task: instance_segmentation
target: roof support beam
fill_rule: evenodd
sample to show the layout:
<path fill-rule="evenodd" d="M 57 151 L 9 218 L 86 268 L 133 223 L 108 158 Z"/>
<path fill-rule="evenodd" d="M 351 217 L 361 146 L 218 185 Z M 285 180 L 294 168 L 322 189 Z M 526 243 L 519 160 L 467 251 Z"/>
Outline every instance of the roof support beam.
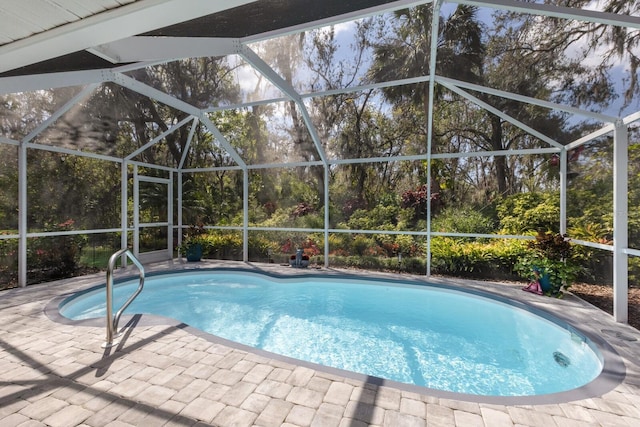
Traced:
<path fill-rule="evenodd" d="M 199 119 L 204 125 L 213 135 L 218 142 L 227 152 L 231 157 L 242 169 L 242 170 L 246 170 L 247 166 L 244 161 L 233 147 L 219 130 L 216 125 L 212 122 L 206 114 L 202 113 L 199 117 Z"/>
<path fill-rule="evenodd" d="M 349 93 L 365 91 L 373 89 L 385 88 L 389 87 L 422 83 L 428 81 L 432 78 L 428 75 L 426 76 L 414 77 L 410 78 L 393 80 L 349 87 L 348 88 L 334 89 L 323 91 L 302 93 L 300 96 L 304 99 L 305 98 L 328 96 Z"/>
<path fill-rule="evenodd" d="M 197 117 L 196 117 L 194 118 L 193 119 L 193 123 L 191 124 L 191 128 L 188 136 L 186 144 L 183 151 L 182 156 L 178 165 L 178 169 L 182 169 L 186 160 L 187 154 L 189 150 L 199 121 Z"/>
<path fill-rule="evenodd" d="M 196 117 L 205 125 L 218 141 L 220 144 L 241 167 L 245 168 L 246 164 L 227 140 L 210 120 L 206 114 L 196 107 L 172 96 L 149 86 L 130 77 L 117 73 L 111 73 L 111 81 L 122 86 L 156 100 L 157 101 Z"/>
<path fill-rule="evenodd" d="M 234 39 L 228 38 L 184 37 L 159 37 L 137 36 L 123 39 L 94 47 L 90 51 L 115 64 L 148 61 L 170 61 L 187 58 L 224 56 L 234 53 L 238 42 Z"/>
<path fill-rule="evenodd" d="M 530 127 L 506 114 L 492 106 L 452 84 L 444 82 L 441 82 L 441 84 L 456 93 L 499 117 L 533 136 L 554 147 L 562 149 L 565 147 L 556 141 Z"/>
<path fill-rule="evenodd" d="M 382 82 L 355 86 L 339 89 L 334 89 L 323 91 L 299 93 L 300 98 L 304 99 L 342 94 L 359 92 L 364 91 L 401 85 L 407 85 L 420 83 L 429 81 L 430 76 L 423 76 L 404 79 L 393 80 Z M 244 108 L 256 105 L 264 105 L 287 101 L 291 98 L 280 97 L 282 98 L 272 98 L 256 101 L 240 103 L 208 108 L 202 110 L 207 112 L 227 110 L 237 108 Z"/>
<path fill-rule="evenodd" d="M 525 103 L 539 106 L 554 110 L 562 111 L 591 118 L 605 122 L 614 123 L 618 118 L 594 112 L 584 110 L 534 98 L 478 85 L 440 76 L 436 76 L 436 81 L 440 83 L 449 83 L 458 87 L 476 91 L 479 92 Z"/>
<path fill-rule="evenodd" d="M 246 46 L 242 46 L 238 53 L 250 64 L 260 72 L 274 85 L 293 100 L 299 109 L 305 123 L 308 129 L 316 149 L 321 160 L 326 164 L 327 158 L 321 143 L 320 138 L 312 122 L 309 114 L 304 104 L 300 95 L 295 88 L 281 77 L 265 62 L 252 50 Z"/>
<path fill-rule="evenodd" d="M 235 104 L 231 104 L 213 107 L 209 107 L 202 110 L 205 112 L 210 112 L 230 110 L 241 108 L 246 108 L 255 106 L 273 104 L 275 103 L 286 102 L 291 99 L 287 97 L 280 97 L 278 98 L 270 98 L 257 101 L 245 102 Z"/>
<path fill-rule="evenodd" d="M 0 47 L 0 73 L 99 45 L 168 26 L 250 3 L 256 0 L 228 0 L 222 1 L 199 0 L 141 0 L 77 21 L 4 45 Z"/>
<path fill-rule="evenodd" d="M 193 120 L 193 116 L 188 116 L 153 139 L 146 144 L 141 147 L 125 157 L 125 160 L 131 160 L 135 158 L 135 157 L 154 145 L 167 136 L 186 124 L 188 122 Z"/>
<path fill-rule="evenodd" d="M 571 20 L 577 20 L 608 25 L 636 28 L 640 29 L 640 18 L 634 16 L 610 13 L 573 7 L 556 6 L 548 4 L 526 2 L 511 0 L 449 0 L 455 3 L 505 10 L 515 12 L 546 16 Z"/>
<path fill-rule="evenodd" d="M 427 192 L 427 200 L 431 200 L 432 172 L 431 163 L 433 130 L 433 112 L 435 97 L 435 79 L 434 79 L 437 62 L 437 52 L 440 16 L 440 12 L 442 4 L 442 0 L 436 0 L 433 4 L 430 40 L 429 83 L 427 122 L 427 139 L 426 143 L 427 173 L 428 185 L 426 186 Z M 426 223 L 427 235 L 426 276 L 430 278 L 431 272 L 431 218 L 432 214 L 431 207 L 431 203 L 427 203 Z"/>
<path fill-rule="evenodd" d="M 67 148 L 49 145 L 45 145 L 31 142 L 25 142 L 26 148 L 49 152 L 68 155 L 107 161 L 117 163 L 122 163 L 124 159 L 114 156 L 104 155 Z"/>
<path fill-rule="evenodd" d="M 632 114 L 631 114 L 623 119 L 623 123 L 627 125 L 639 120 L 640 120 L 640 111 L 637 112 Z"/>
<path fill-rule="evenodd" d="M 567 151 L 571 150 L 591 141 L 614 131 L 616 127 L 612 124 L 609 124 L 596 131 L 582 137 L 566 145 L 565 147 Z"/>
<path fill-rule="evenodd" d="M 25 143 L 30 141 L 64 114 L 91 94 L 95 89 L 99 85 L 95 84 L 87 87 L 81 91 L 64 104 L 63 106 L 56 111 L 46 120 L 29 133 L 23 140 Z"/>
<path fill-rule="evenodd" d="M 0 143 L 5 144 L 17 146 L 20 145 L 20 141 L 18 141 L 8 138 L 1 136 L 0 137 Z"/>
<path fill-rule="evenodd" d="M 615 126 L 614 137 L 613 170 L 614 174 L 613 217 L 613 289 L 614 305 L 613 309 L 616 322 L 628 323 L 628 256 L 625 252 L 628 246 L 628 133 L 627 126 L 620 120 Z"/>
<path fill-rule="evenodd" d="M 119 73 L 105 72 L 110 74 L 109 79 L 112 82 L 138 93 L 149 97 L 169 106 L 184 112 L 193 116 L 199 116 L 202 111 L 196 107 L 159 90 L 138 81 L 131 77 Z"/>
<path fill-rule="evenodd" d="M 39 90 L 44 90 L 63 87 L 67 87 L 80 86 L 95 83 L 100 83 L 104 81 L 104 73 L 100 70 L 92 70 L 88 71 L 78 71 L 22 76 L 8 77 L 0 78 L 0 95 Z"/>

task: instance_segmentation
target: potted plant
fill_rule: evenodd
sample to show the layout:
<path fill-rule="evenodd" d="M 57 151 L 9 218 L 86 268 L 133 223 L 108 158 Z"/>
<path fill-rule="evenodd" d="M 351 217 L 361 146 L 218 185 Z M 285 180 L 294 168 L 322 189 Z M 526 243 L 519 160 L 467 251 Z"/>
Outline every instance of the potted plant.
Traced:
<path fill-rule="evenodd" d="M 515 265 L 515 271 L 530 280 L 529 285 L 525 286 L 523 290 L 546 295 L 562 297 L 563 290 L 567 290 L 575 280 L 580 268 L 572 258 L 573 249 L 566 235 L 558 233 L 539 231 L 534 240 L 528 243 L 528 251 Z"/>
<path fill-rule="evenodd" d="M 199 223 L 195 225 L 191 225 L 185 234 L 182 244 L 178 247 L 178 251 L 182 254 L 184 254 L 188 262 L 196 262 L 202 260 L 203 249 L 203 245 L 206 241 L 205 237 L 206 231 L 202 223 Z"/>

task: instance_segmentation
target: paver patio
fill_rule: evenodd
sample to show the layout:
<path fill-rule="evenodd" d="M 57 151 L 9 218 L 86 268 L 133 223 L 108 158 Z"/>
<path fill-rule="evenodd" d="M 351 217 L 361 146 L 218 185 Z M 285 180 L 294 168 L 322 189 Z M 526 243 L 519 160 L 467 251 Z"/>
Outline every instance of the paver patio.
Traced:
<path fill-rule="evenodd" d="M 228 426 L 407 426 L 639 426 L 640 419 L 640 332 L 628 326 L 615 323 L 610 316 L 572 296 L 562 300 L 550 299 L 519 291 L 516 286 L 468 281 L 444 281 L 470 287 L 478 287 L 558 313 L 569 314 L 575 325 L 590 333 L 602 335 L 607 330 L 607 340 L 624 360 L 627 373 L 623 381 L 605 394 L 582 399 L 534 405 L 486 403 L 451 399 L 425 389 L 409 391 L 345 376 L 308 364 L 271 357 L 267 353 L 237 346 L 169 320 L 146 315 L 123 318 L 121 325 L 130 322 L 121 343 L 112 349 L 100 348 L 105 338 L 105 326 L 67 321 L 45 309 L 53 299 L 105 280 L 101 274 L 5 291 L 0 294 L 0 426 L 196 426 L 203 425 Z M 280 266 L 253 264 L 203 263 L 207 266 L 232 265 L 274 271 Z M 155 270 L 193 267 L 177 263 L 173 265 L 157 264 Z"/>

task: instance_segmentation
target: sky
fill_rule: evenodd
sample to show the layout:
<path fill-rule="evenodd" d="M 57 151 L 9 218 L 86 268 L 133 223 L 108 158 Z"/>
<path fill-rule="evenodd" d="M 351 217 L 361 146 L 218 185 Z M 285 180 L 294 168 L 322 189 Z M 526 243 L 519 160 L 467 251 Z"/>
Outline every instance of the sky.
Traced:
<path fill-rule="evenodd" d="M 619 64 L 611 68 L 610 73 L 611 79 L 615 82 L 616 92 L 621 95 L 603 112 L 610 115 L 624 117 L 640 110 L 640 98 L 633 101 L 623 109 L 624 99 L 624 83 L 628 76 L 628 58 L 624 58 Z M 336 58 L 343 58 L 344 64 L 353 57 L 353 53 L 349 47 L 354 41 L 355 25 L 351 22 L 338 24 L 334 28 L 337 42 L 341 46 Z M 237 81 L 246 93 L 253 91 L 257 83 L 257 78 L 254 70 L 247 66 L 238 69 Z M 604 46 L 594 51 L 582 62 L 589 65 L 598 65 L 603 53 L 608 50 L 610 46 Z M 492 25 L 492 15 L 495 10 L 488 8 L 478 8 L 478 15 L 480 20 L 490 26 Z M 280 91 L 270 85 L 270 87 L 263 86 L 263 95 L 269 97 L 278 97 L 283 95 Z M 568 56 L 576 55 L 586 47 L 587 40 L 570 47 L 567 52 Z M 442 15 L 449 16 L 458 5 L 454 3 L 444 3 L 442 7 Z M 301 80 L 310 79 L 310 72 L 303 69 L 297 77 Z M 588 8 L 597 10 L 600 6 L 598 1 L 594 1 Z M 263 84 L 267 81 L 263 79 Z"/>

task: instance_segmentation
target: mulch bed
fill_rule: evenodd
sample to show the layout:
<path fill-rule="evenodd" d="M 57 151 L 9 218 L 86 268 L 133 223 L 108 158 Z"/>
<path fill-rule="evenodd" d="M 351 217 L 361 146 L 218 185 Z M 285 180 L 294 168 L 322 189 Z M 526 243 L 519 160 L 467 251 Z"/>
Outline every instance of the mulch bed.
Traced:
<path fill-rule="evenodd" d="M 574 284 L 570 287 L 570 291 L 577 296 L 608 313 L 613 315 L 613 287 L 607 285 L 581 284 Z M 640 330 L 640 288 L 629 288 L 628 296 L 629 302 L 628 323 L 635 328 Z"/>

